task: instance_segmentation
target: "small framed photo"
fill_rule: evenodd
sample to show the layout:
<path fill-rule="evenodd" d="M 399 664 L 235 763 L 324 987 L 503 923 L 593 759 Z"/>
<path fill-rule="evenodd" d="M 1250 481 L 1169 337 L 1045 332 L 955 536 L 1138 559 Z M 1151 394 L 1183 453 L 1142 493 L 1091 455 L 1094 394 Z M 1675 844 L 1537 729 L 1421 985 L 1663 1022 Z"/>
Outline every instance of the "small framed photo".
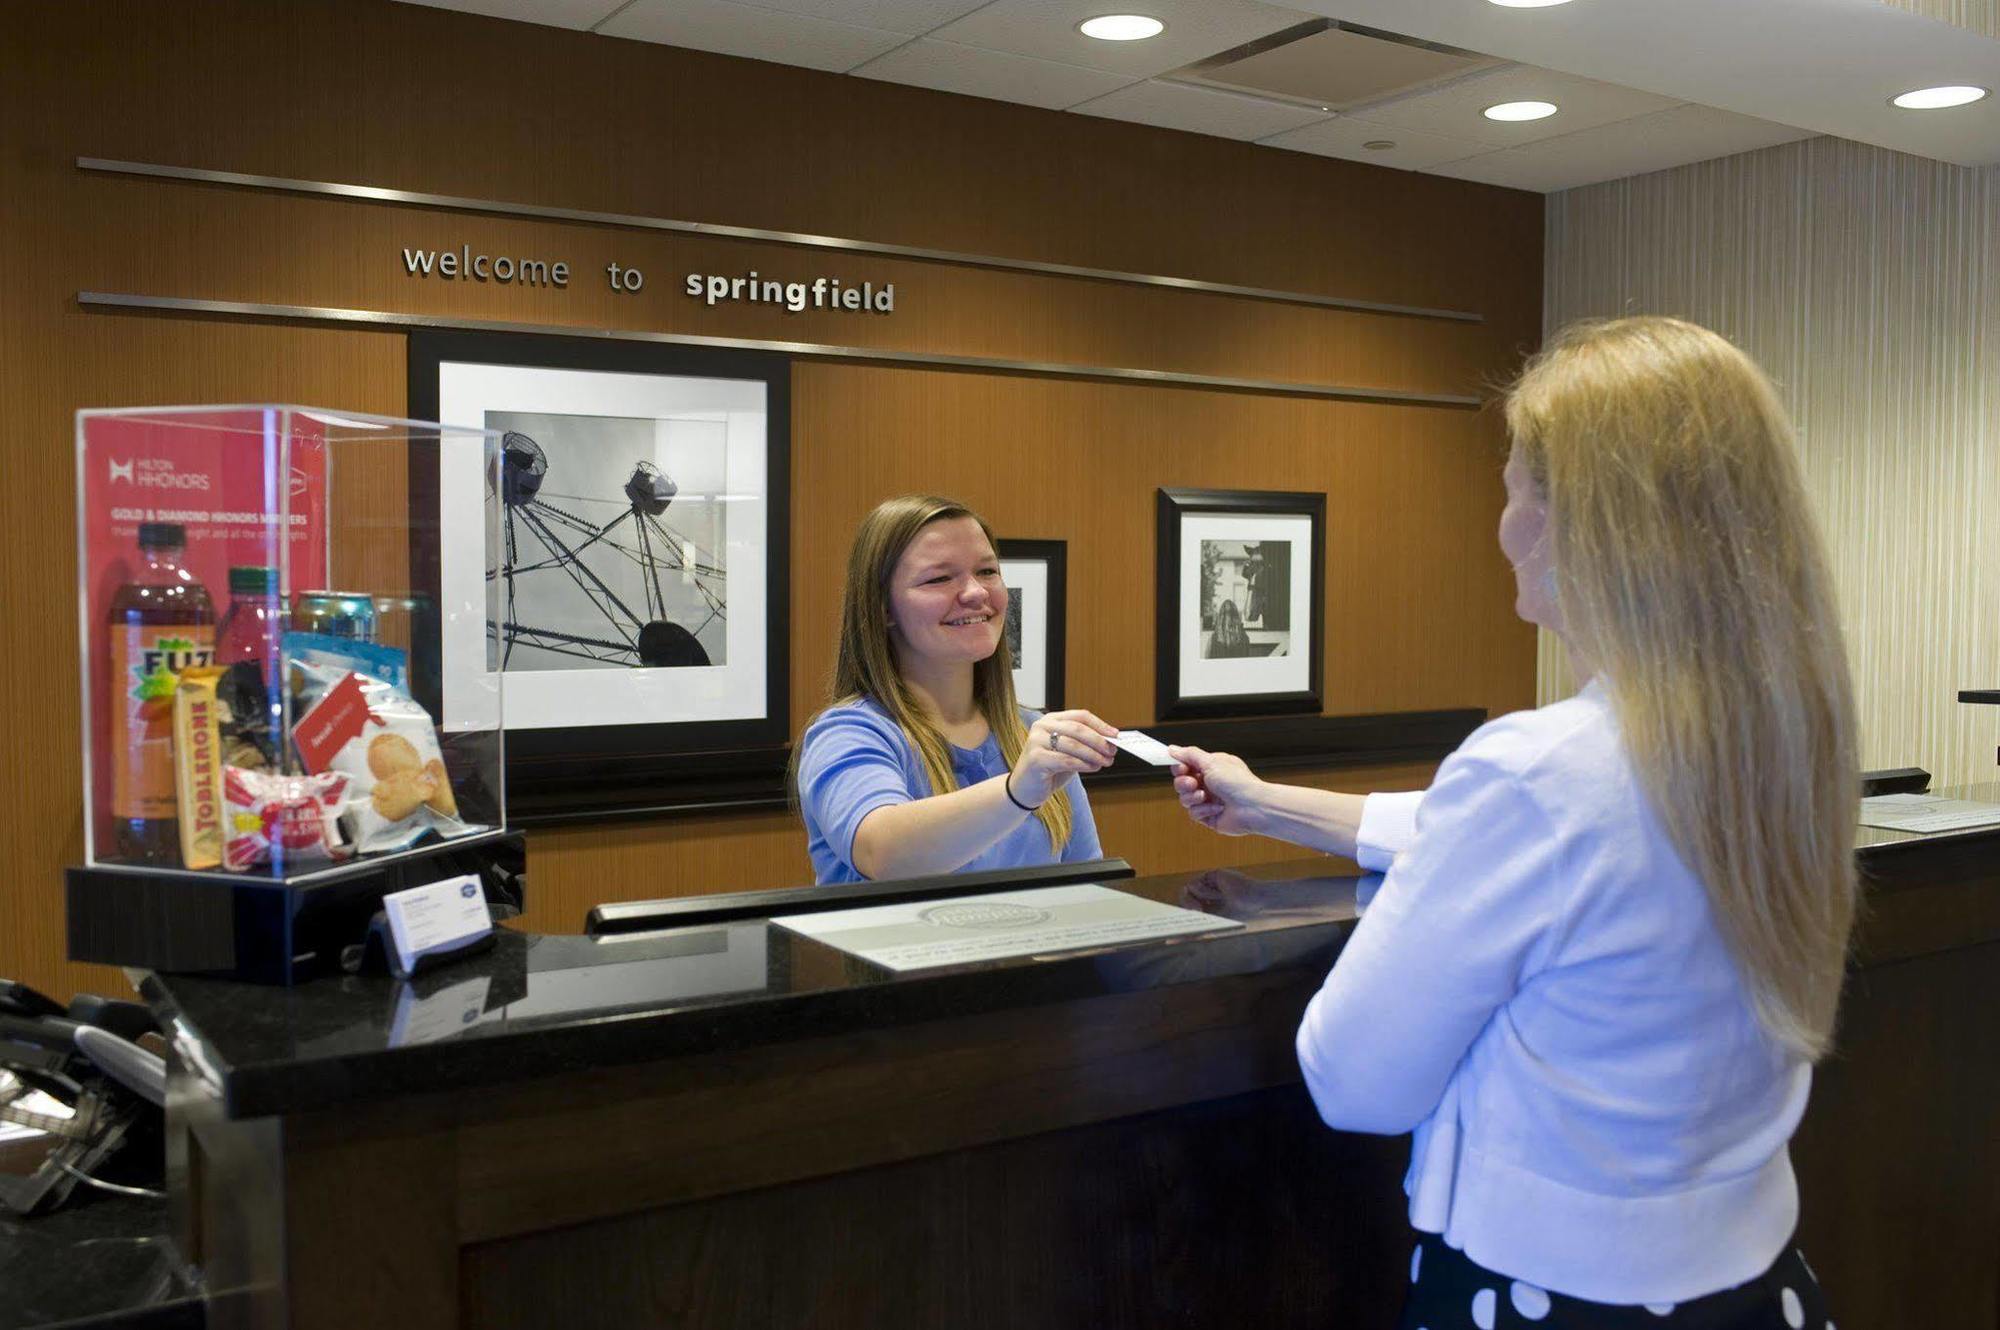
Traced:
<path fill-rule="evenodd" d="M 416 331 L 409 342 L 409 394 L 417 419 L 475 423 L 503 433 L 498 475 L 412 473 L 412 492 L 464 496 L 462 505 L 443 504 L 436 538 L 420 554 L 450 570 L 480 557 L 481 494 L 497 487 L 502 501 L 500 558 L 483 570 L 493 614 L 448 616 L 440 631 L 441 660 L 420 663 L 447 730 L 487 661 L 504 671 L 508 795 L 525 812 L 553 799 L 586 816 L 607 777 L 622 798 L 686 764 L 688 754 L 779 747 L 789 740 L 788 591 L 789 361 L 772 353 L 575 337 Z"/>
<path fill-rule="evenodd" d="M 1002 540 L 998 543 L 1003 579 L 1009 593 L 1005 638 L 1013 666 L 1013 679 L 1018 703 L 1038 711 L 1052 711 L 1064 708 L 1066 656 L 1066 543 L 1058 540 Z"/>
<path fill-rule="evenodd" d="M 1325 495 L 1320 493 L 1162 489 L 1158 491 L 1157 720 L 1322 711 Z"/>

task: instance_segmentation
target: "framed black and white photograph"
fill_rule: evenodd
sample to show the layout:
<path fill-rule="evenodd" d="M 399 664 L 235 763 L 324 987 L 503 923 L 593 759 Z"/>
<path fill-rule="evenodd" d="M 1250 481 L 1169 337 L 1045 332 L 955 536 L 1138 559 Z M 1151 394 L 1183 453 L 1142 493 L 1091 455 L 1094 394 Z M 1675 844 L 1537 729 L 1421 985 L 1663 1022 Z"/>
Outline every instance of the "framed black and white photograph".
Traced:
<path fill-rule="evenodd" d="M 1321 711 L 1322 689 L 1325 495 L 1320 493 L 1162 489 L 1158 493 L 1157 719 Z"/>
<path fill-rule="evenodd" d="M 463 584 L 466 560 L 481 560 L 495 622 L 464 614 L 443 617 L 436 674 L 445 729 L 479 678 L 468 663 L 493 661 L 505 675 L 505 722 L 510 784 L 533 787 L 539 774 L 585 771 L 634 776 L 671 766 L 674 754 L 782 746 L 788 739 L 788 361 L 776 354 L 600 339 L 420 331 L 410 337 L 410 407 L 413 418 L 481 426 L 501 434 L 498 474 L 437 474 L 438 495 L 466 495 L 465 503 L 442 503 L 435 554 L 444 586 Z M 483 557 L 481 494 L 490 485 L 501 494 L 499 556 Z"/>
<path fill-rule="evenodd" d="M 1009 594 L 1005 636 L 1010 655 L 1017 702 L 1038 711 L 1061 710 L 1065 704 L 1066 591 L 1066 543 L 1058 540 L 999 540 L 998 546 L 1003 578 Z"/>

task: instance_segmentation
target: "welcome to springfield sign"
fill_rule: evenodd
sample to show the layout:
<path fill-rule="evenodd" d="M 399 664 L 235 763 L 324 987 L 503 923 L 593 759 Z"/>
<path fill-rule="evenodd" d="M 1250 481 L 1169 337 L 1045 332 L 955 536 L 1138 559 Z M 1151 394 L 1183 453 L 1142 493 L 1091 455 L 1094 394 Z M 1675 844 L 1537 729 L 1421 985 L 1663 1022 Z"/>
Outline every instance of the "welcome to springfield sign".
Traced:
<path fill-rule="evenodd" d="M 725 303 L 768 304 L 789 313 L 823 310 L 892 314 L 895 307 L 895 284 L 858 283 L 825 274 L 801 280 L 773 279 L 750 269 L 742 275 L 687 273 L 682 280 L 682 294 L 712 307 Z M 466 243 L 455 249 L 401 248 L 401 261 L 408 278 L 567 290 L 573 268 L 566 260 L 476 252 Z M 640 267 L 611 262 L 604 269 L 608 288 L 620 294 L 638 294 L 646 288 L 646 276 Z"/>

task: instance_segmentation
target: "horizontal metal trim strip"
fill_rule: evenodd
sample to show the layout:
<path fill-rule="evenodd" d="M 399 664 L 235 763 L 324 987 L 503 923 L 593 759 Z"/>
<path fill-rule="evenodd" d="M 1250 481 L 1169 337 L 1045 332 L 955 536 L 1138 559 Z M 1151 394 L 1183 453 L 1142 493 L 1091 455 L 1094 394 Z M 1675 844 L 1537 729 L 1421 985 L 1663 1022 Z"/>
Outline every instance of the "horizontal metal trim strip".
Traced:
<path fill-rule="evenodd" d="M 973 894 L 984 888 L 1044 887 L 1135 878 L 1137 872 L 1122 858 L 1107 858 L 1039 866 L 924 875 L 916 878 L 820 885 L 801 900 L 799 886 L 715 893 L 706 895 L 603 903 L 592 908 L 586 917 L 586 935 L 612 937 L 669 928 L 710 927 L 723 923 L 769 918 L 778 914 L 798 914 Z"/>
<path fill-rule="evenodd" d="M 1169 288 L 1289 304 L 1440 320 L 1481 323 L 1485 316 L 1472 312 L 1368 301 L 1167 276 L 1000 257 L 812 234 L 462 197 L 334 182 L 314 181 L 80 156 L 76 163 L 80 170 L 225 185 L 280 192 L 353 198 L 407 206 L 700 235 L 1127 284 Z"/>
<path fill-rule="evenodd" d="M 1471 408 L 1482 405 L 1477 396 L 1254 379 L 1129 368 L 889 350 L 865 347 L 464 318 L 383 311 L 226 301 L 81 290 L 76 298 L 81 306 L 165 311 L 259 319 L 560 335 L 780 352 L 797 356 L 1088 379 L 1123 381 L 1386 403 Z"/>

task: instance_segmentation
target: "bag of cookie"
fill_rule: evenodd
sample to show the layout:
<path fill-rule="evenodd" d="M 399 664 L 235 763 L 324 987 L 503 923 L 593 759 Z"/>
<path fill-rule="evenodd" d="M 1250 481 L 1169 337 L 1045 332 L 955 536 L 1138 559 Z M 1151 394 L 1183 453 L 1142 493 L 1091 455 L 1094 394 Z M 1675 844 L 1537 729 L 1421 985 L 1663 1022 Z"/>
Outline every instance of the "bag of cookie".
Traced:
<path fill-rule="evenodd" d="M 358 853 L 373 853 L 408 848 L 432 833 L 447 839 L 474 830 L 458 818 L 458 807 L 429 714 L 403 690 L 371 675 L 294 660 L 303 710 L 293 729 L 293 743 L 306 770 L 336 772 L 349 780 L 349 801 L 341 819 Z"/>

